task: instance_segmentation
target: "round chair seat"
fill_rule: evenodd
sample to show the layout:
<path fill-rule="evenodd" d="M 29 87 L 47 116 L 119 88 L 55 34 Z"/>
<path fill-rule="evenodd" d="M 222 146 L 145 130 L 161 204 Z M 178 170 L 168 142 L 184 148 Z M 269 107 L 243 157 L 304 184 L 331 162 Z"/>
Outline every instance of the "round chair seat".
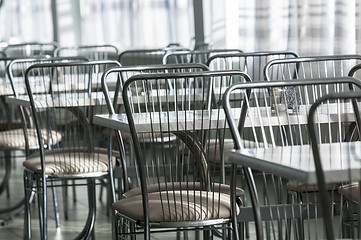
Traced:
<path fill-rule="evenodd" d="M 11 148 L 24 148 L 25 146 L 25 140 L 24 133 L 23 129 L 12 129 L 14 130 L 1 131 L 0 134 L 0 147 Z M 36 129 L 27 129 L 28 137 L 28 144 L 30 148 L 33 148 L 38 147 L 38 139 Z M 54 144 L 60 141 L 62 137 L 61 134 L 55 131 L 51 131 L 51 134 L 49 134 L 49 142 L 47 136 L 46 137 L 44 133 L 43 140 L 45 145 L 52 144 Z"/>
<path fill-rule="evenodd" d="M 183 191 L 167 191 L 148 193 L 149 205 L 149 218 L 150 222 L 174 222 L 197 221 L 224 219 L 231 219 L 231 212 L 230 197 L 228 194 L 220 193 L 215 194 L 211 192 L 191 190 L 185 190 Z M 112 204 L 113 209 L 135 220 L 140 221 L 144 220 L 143 212 L 142 197 L 140 194 L 132 197 L 120 200 Z"/>
<path fill-rule="evenodd" d="M 84 174 L 91 173 L 98 173 L 100 174 L 108 172 L 109 167 L 108 160 L 108 155 L 103 153 L 89 153 L 85 151 L 80 150 L 76 151 L 72 149 L 68 151 L 64 150 L 60 151 L 53 150 L 45 153 L 45 174 L 49 176 L 64 175 Z M 38 153 L 30 156 L 23 162 L 23 166 L 32 171 L 36 173 L 41 173 L 41 163 L 40 158 Z"/>

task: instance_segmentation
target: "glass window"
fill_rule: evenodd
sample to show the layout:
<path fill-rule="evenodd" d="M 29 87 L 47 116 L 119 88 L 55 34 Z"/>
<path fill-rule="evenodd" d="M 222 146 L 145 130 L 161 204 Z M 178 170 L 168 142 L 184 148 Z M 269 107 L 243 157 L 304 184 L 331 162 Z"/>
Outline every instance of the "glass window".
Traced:
<path fill-rule="evenodd" d="M 177 42 L 185 46 L 191 45 L 194 34 L 193 19 L 193 0 L 81 0 L 80 4 L 81 14 L 82 44 L 95 44 L 108 43 L 116 45 L 121 49 L 140 48 L 152 48 L 163 47 L 172 42 Z"/>

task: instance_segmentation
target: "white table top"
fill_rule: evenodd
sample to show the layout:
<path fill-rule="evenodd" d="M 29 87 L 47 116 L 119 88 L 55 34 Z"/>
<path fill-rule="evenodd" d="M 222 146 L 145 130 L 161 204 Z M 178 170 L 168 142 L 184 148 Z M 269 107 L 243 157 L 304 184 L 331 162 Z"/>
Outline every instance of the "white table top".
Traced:
<path fill-rule="evenodd" d="M 250 108 L 244 124 L 244 128 L 254 127 L 267 126 L 307 124 L 307 113 L 310 106 L 300 106 L 300 114 L 286 114 L 286 112 L 280 112 L 278 115 L 274 112 L 270 112 L 270 107 Z M 184 130 L 193 128 L 193 122 L 199 125 L 194 127 L 199 130 L 202 120 L 206 127 L 211 123 L 211 128 L 215 128 L 217 125 L 217 118 L 219 126 L 223 126 L 226 120 L 224 112 L 222 108 L 218 117 L 218 110 L 212 110 L 211 115 L 209 111 L 203 111 L 199 110 L 194 113 L 192 112 L 185 112 L 178 114 L 178 120 L 175 112 L 169 112 L 170 125 L 171 131 Z M 341 107 L 336 107 L 330 104 L 329 106 L 321 106 L 318 113 L 316 116 L 317 122 L 324 123 L 333 122 L 337 121 L 341 118 L 346 121 L 355 121 L 354 116 L 351 109 L 351 105 L 348 104 Z M 161 128 L 167 131 L 168 127 L 166 123 L 168 118 L 167 112 L 160 113 L 135 113 L 133 116 L 136 128 L 138 132 L 151 132 L 150 123 L 151 123 L 150 118 L 152 117 L 154 123 L 161 123 L 163 125 L 153 126 L 153 131 L 160 131 Z M 129 131 L 128 122 L 127 118 L 125 114 L 116 114 L 112 115 L 95 115 L 95 123 L 107 127 L 124 131 Z M 232 109 L 233 115 L 236 120 L 239 118 L 241 108 Z"/>
<path fill-rule="evenodd" d="M 247 117 L 245 121 L 244 127 L 252 127 L 266 126 L 291 125 L 303 125 L 307 124 L 308 112 L 311 106 L 309 105 L 300 105 L 297 115 L 291 112 L 294 110 L 288 109 L 288 114 L 286 114 L 286 110 L 280 111 L 276 114 L 275 110 L 270 111 L 270 107 L 261 107 L 257 108 L 251 107 L 248 111 L 248 116 L 254 116 L 252 117 Z M 355 121 L 354 112 L 351 103 L 330 103 L 328 104 L 323 104 L 319 106 L 315 115 L 315 121 L 319 123 L 323 123 L 336 122 L 340 120 L 347 121 Z M 285 108 L 283 105 L 283 109 Z"/>
<path fill-rule="evenodd" d="M 134 113 L 133 116 L 137 132 L 141 133 L 145 133 L 153 131 L 155 132 L 166 131 L 171 131 L 175 132 L 180 131 L 188 131 L 204 129 L 215 129 L 226 124 L 226 117 L 223 108 L 219 110 L 215 109 L 211 111 L 204 110 L 188 111 L 178 111 L 178 115 L 173 110 L 168 116 L 167 112 L 158 113 L 160 112 L 148 113 Z M 123 131 L 129 132 L 129 123 L 126 114 L 114 114 L 112 115 L 106 114 L 94 116 L 94 123 L 106 127 Z M 153 126 L 149 126 L 152 118 Z M 234 116 L 239 116 L 240 112 L 238 108 L 238 114 Z"/>
<path fill-rule="evenodd" d="M 293 146 L 270 148 L 266 149 L 262 148 L 256 149 L 232 150 L 229 155 L 230 162 L 251 167 L 253 169 L 267 172 L 284 177 L 291 180 L 295 180 L 309 184 L 317 184 L 317 179 L 311 146 L 309 145 Z M 343 143 L 321 144 L 320 150 L 322 165 L 325 175 L 325 179 L 326 183 L 332 183 L 348 181 L 351 173 L 354 181 L 361 181 L 361 142 L 345 142 Z"/>
<path fill-rule="evenodd" d="M 184 102 L 187 98 L 193 101 L 202 101 L 204 100 L 202 92 L 196 91 L 191 93 L 187 92 L 185 96 L 183 92 L 178 91 L 176 95 L 173 91 L 167 94 L 166 94 L 164 89 L 157 91 L 153 91 L 149 94 L 146 95 L 142 92 L 137 93 L 134 89 L 131 100 L 135 104 L 142 104 L 146 103 L 150 101 L 159 102 Z M 71 98 L 72 99 L 78 98 L 82 99 L 84 105 L 89 105 L 101 104 L 105 105 L 105 99 L 102 91 L 93 91 L 89 97 L 84 98 L 84 95 L 80 94 L 81 95 L 74 94 L 74 98 L 67 94 L 67 99 Z M 27 95 L 20 95 L 25 93 L 25 87 L 24 92 L 18 93 L 21 94 L 17 97 L 9 96 L 6 101 L 10 104 L 25 106 L 27 107 L 31 105 Z M 45 94 L 42 96 L 37 94 L 36 98 L 39 100 L 38 105 L 45 105 L 44 99 L 49 99 L 50 95 Z M 74 88 L 71 86 L 59 85 L 53 85 L 58 86 L 59 90 L 70 90 Z M 124 104 L 122 97 L 118 97 L 117 104 Z M 110 91 L 109 93 L 111 100 L 114 96 L 114 91 Z M 45 92 L 47 91 L 43 89 L 39 89 L 38 93 Z M 84 85 L 84 88 L 77 86 L 77 89 L 86 89 Z M 12 90 L 11 93 L 6 95 L 13 95 Z M 59 94 L 60 99 L 62 94 Z M 1 94 L 1 88 L 0 91 Z"/>

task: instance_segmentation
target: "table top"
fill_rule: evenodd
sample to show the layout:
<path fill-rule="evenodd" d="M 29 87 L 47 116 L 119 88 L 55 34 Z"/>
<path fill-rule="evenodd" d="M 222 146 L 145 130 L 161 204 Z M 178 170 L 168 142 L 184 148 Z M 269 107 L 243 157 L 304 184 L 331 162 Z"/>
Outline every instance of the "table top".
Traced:
<path fill-rule="evenodd" d="M 168 112 L 140 113 L 134 113 L 133 116 L 136 128 L 138 132 L 151 132 L 150 123 L 151 123 L 150 119 L 153 119 L 153 123 L 162 123 L 161 125 L 153 126 L 153 131 L 160 131 L 161 128 L 168 132 L 167 122 L 169 117 L 172 131 L 188 129 L 193 129 L 193 122 L 199 125 L 194 128 L 199 129 L 202 121 L 207 127 L 216 128 L 218 120 L 218 126 L 224 126 L 226 119 L 225 114 L 223 109 L 215 109 L 211 111 L 198 110 L 193 113 L 192 111 L 175 113 L 177 112 L 170 111 L 168 116 Z M 307 125 L 307 114 L 310 107 L 309 105 L 301 105 L 298 114 L 286 113 L 286 111 L 292 111 L 290 110 L 286 110 L 277 114 L 271 111 L 269 107 L 249 108 L 247 117 L 245 118 L 244 128 L 266 126 L 291 125 Z M 320 107 L 318 113 L 315 117 L 318 123 L 336 122 L 341 118 L 346 121 L 353 121 L 355 120 L 351 104 L 340 104 L 336 106 L 335 104 L 329 104 Z M 104 115 L 95 115 L 95 123 L 107 127 L 124 131 L 129 131 L 128 122 L 126 114 L 117 114 L 111 115 L 108 114 Z M 232 111 L 235 121 L 239 119 L 241 108 L 233 108 Z"/>
<path fill-rule="evenodd" d="M 229 155 L 230 162 L 251 167 L 253 169 L 267 172 L 284 177 L 291 180 L 296 180 L 303 183 L 312 184 L 317 184 L 317 177 L 314 162 L 312 150 L 310 145 L 302 145 L 300 146 L 291 146 L 271 148 L 248 149 L 238 150 L 232 150 Z M 348 181 L 351 173 L 354 181 L 361 181 L 361 142 L 344 142 L 342 143 L 320 144 L 320 150 L 322 165 L 325 175 L 325 179 L 326 183 L 334 183 Z"/>
<path fill-rule="evenodd" d="M 294 113 L 292 109 L 285 109 L 284 104 L 279 104 L 278 113 L 268 107 L 257 107 L 259 108 L 251 107 L 248 110 L 248 116 L 245 120 L 244 127 L 276 126 L 283 125 L 306 125 L 307 123 L 308 113 L 311 105 L 299 105 L 298 113 Z M 318 107 L 315 116 L 315 121 L 319 123 L 323 123 L 336 122 L 341 120 L 344 121 L 355 121 L 355 117 L 353 109 L 351 103 L 329 103 L 327 104 L 323 104 Z M 359 104 L 359 109 L 361 106 Z"/>
<path fill-rule="evenodd" d="M 163 131 L 165 132 L 170 131 L 174 132 L 181 131 L 188 131 L 204 129 L 215 129 L 221 126 L 227 126 L 225 113 L 223 109 L 213 109 L 213 110 L 177 111 L 179 112 L 171 111 L 170 112 L 134 113 L 133 116 L 135 127 L 138 133 L 158 132 Z M 129 132 L 129 123 L 126 114 L 103 114 L 103 115 L 94 115 L 94 123 L 106 127 L 123 131 Z M 234 115 L 238 117 L 240 113 L 240 108 L 234 110 L 239 113 Z M 149 124 L 153 122 L 152 126 Z"/>

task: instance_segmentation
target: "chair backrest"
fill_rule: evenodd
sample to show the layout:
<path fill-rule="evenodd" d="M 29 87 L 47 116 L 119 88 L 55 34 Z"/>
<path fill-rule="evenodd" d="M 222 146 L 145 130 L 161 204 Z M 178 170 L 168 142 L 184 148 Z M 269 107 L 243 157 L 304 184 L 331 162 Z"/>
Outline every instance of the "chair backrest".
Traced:
<path fill-rule="evenodd" d="M 271 61 L 266 65 L 264 70 L 267 81 L 280 80 L 302 79 L 317 78 L 321 78 L 338 77 L 347 76 L 351 68 L 355 65 L 361 62 L 361 55 L 330 55 L 328 56 L 319 56 L 303 57 L 291 59 L 279 59 Z"/>
<path fill-rule="evenodd" d="M 114 113 L 119 113 L 119 109 L 124 106 L 118 102 L 122 99 L 122 89 L 125 82 L 131 77 L 138 74 L 161 73 L 191 72 L 203 71 L 207 71 L 208 67 L 204 65 L 200 64 L 169 64 L 167 65 L 149 65 L 129 67 L 122 67 L 114 69 L 109 70 L 103 75 L 102 82 L 103 86 L 102 86 L 104 94 L 109 102 L 108 106 L 110 111 Z M 112 97 L 113 101 L 110 100 L 110 96 L 109 92 L 114 90 L 114 96 Z M 111 106 L 118 107 L 116 111 L 113 110 L 115 109 Z M 170 85 L 170 88 L 174 87 Z"/>
<path fill-rule="evenodd" d="M 66 174 L 80 174 L 96 172 L 101 172 L 107 169 L 108 163 L 104 163 L 99 155 L 101 147 L 108 148 L 107 142 L 108 136 L 103 134 L 102 128 L 93 124 L 93 114 L 108 113 L 102 92 L 93 91 L 100 84 L 102 73 L 110 68 L 121 66 L 117 61 L 102 61 L 34 64 L 26 70 L 26 84 L 27 92 L 29 96 L 31 109 L 38 136 L 47 136 L 47 142 L 39 138 L 42 173 L 45 174 L 46 166 L 49 165 L 55 166 L 54 173 L 56 175 L 56 168 L 64 170 Z M 44 157 L 50 152 L 57 156 L 49 160 Z M 62 141 L 56 142 L 52 139 L 59 139 L 59 133 Z M 93 159 L 93 161 L 83 162 L 87 159 Z"/>
<path fill-rule="evenodd" d="M 187 50 L 189 50 L 181 47 L 169 47 L 165 48 L 145 49 L 140 49 L 128 50 L 124 51 L 119 55 L 118 60 L 122 66 L 132 66 L 143 65 L 158 64 L 162 64 L 162 60 L 164 55 L 168 52 Z"/>
<path fill-rule="evenodd" d="M 16 120 L 18 120 L 19 119 L 17 113 L 17 111 L 14 111 L 14 108 L 8 105 L 5 101 L 5 96 L 13 95 L 13 92 L 6 69 L 7 65 L 15 58 L 9 58 L 3 57 L 5 58 L 0 58 L 0 109 L 1 113 L 0 124 L 0 131 L 11 129 L 15 127 L 21 127 L 21 122 Z"/>
<path fill-rule="evenodd" d="M 162 59 L 166 52 L 164 49 L 160 48 L 161 49 L 146 49 L 128 50 L 124 51 L 119 55 L 118 60 L 122 66 L 130 66 L 143 65 L 156 64 L 160 64 L 162 63 Z"/>
<path fill-rule="evenodd" d="M 264 52 L 250 52 L 235 54 L 224 54 L 216 55 L 210 58 L 207 63 L 211 70 L 238 70 L 246 72 L 251 77 L 252 81 L 261 81 L 265 80 L 264 72 L 264 68 L 269 61 L 276 59 L 291 58 L 295 58 L 299 56 L 296 53 L 288 51 L 266 51 Z"/>
<path fill-rule="evenodd" d="M 202 49 L 204 50 L 183 51 L 170 52 L 164 55 L 163 60 L 163 64 L 174 64 L 195 63 L 200 63 L 205 64 L 208 62 L 209 58 L 217 54 L 230 54 L 234 53 L 235 54 L 240 53 L 243 51 L 236 49 Z"/>
<path fill-rule="evenodd" d="M 241 105 L 243 114 L 240 119 L 239 126 L 235 128 L 232 122 L 233 138 L 237 140 L 237 148 L 243 148 L 245 147 L 240 140 L 249 138 L 257 144 L 253 147 L 271 147 L 297 145 L 309 144 L 309 139 L 307 135 L 307 116 L 311 105 L 319 98 L 327 94 L 348 91 L 352 87 L 356 90 L 360 89 L 359 83 L 358 79 L 345 77 L 338 78 L 329 78 L 293 80 L 294 82 L 288 80 L 283 83 L 279 81 L 272 82 L 252 83 L 244 84 L 244 86 L 238 85 L 232 88 L 245 93 L 249 91 Z M 333 132 L 333 134 L 323 134 L 323 138 L 318 139 L 322 142 L 342 142 L 346 137 L 347 131 L 342 132 Z M 322 115 L 330 115 L 330 119 L 326 118 L 322 124 L 326 128 L 322 128 L 325 132 L 341 130 L 337 127 L 333 128 L 334 124 L 332 124 L 333 118 L 332 114 L 336 114 L 337 112 L 329 112 L 327 107 Z M 232 105 L 228 105 L 224 108 L 232 114 Z M 292 94 L 288 91 L 292 88 Z"/>
<path fill-rule="evenodd" d="M 13 57 L 7 58 L 9 57 L 3 57 L 5 58 L 0 58 L 0 85 L 1 87 L 0 92 L 0 96 L 12 95 L 13 93 L 11 87 L 10 80 L 9 82 L 9 77 L 7 73 L 7 67 L 9 63 L 18 58 Z"/>
<path fill-rule="evenodd" d="M 107 44 L 108 45 L 89 45 L 70 47 L 58 47 L 54 52 L 54 56 L 62 57 L 77 56 L 81 56 L 89 59 L 94 61 L 97 60 L 117 60 L 118 56 L 118 50 L 115 46 Z"/>
<path fill-rule="evenodd" d="M 283 149 L 289 146 L 309 145 L 310 141 L 307 129 L 307 117 L 311 106 L 319 98 L 331 92 L 338 92 L 349 91 L 350 86 L 359 92 L 361 88 L 361 83 L 358 79 L 346 77 L 334 78 L 304 79 L 238 84 L 231 86 L 224 95 L 223 104 L 234 141 L 235 149 L 256 148 L 268 148 Z M 253 188 L 258 192 L 250 196 L 263 196 L 254 200 L 262 205 L 262 220 L 274 220 L 269 234 L 278 240 L 279 223 L 290 231 L 290 220 L 299 218 L 298 214 L 280 207 L 290 203 L 290 209 L 294 208 L 295 200 L 287 202 L 286 189 L 305 194 L 301 199 L 306 199 L 304 207 L 313 210 L 306 213 L 314 212 L 310 215 L 302 216 L 302 219 L 311 221 L 304 224 L 305 229 L 301 229 L 302 234 L 307 234 L 311 239 L 320 234 L 322 228 L 317 229 L 309 228 L 317 223 L 318 207 L 311 204 L 317 202 L 316 193 L 317 189 L 316 185 L 306 186 L 297 185 L 293 189 L 291 184 L 284 185 L 285 180 L 270 173 L 263 173 L 258 181 L 258 185 Z M 336 104 L 325 102 L 317 113 L 319 136 L 318 141 L 324 143 L 336 143 L 353 140 L 351 132 L 355 129 L 352 123 L 356 120 L 343 114 L 349 109 L 353 110 L 353 104 L 341 107 Z M 231 95 L 235 93 L 244 95 L 244 99 L 239 102 L 240 110 L 234 107 L 235 101 Z M 341 123 L 339 120 L 344 118 L 348 120 Z M 255 177 L 251 175 L 250 185 Z M 294 90 L 289 95 L 289 89 Z M 294 160 L 298 159 L 296 154 Z"/>
<path fill-rule="evenodd" d="M 55 42 L 45 43 L 32 43 L 11 44 L 5 47 L 3 51 L 5 52 L 6 56 L 11 57 L 21 57 L 39 55 L 48 55 L 53 56 L 54 51 L 58 46 L 59 45 Z"/>
<path fill-rule="evenodd" d="M 103 74 L 102 81 L 102 87 L 107 103 L 108 108 L 110 113 L 124 113 L 125 111 L 122 96 L 122 92 L 124 83 L 131 77 L 138 74 L 163 73 L 191 72 L 207 71 L 208 67 L 204 65 L 200 64 L 170 64 L 166 65 L 154 65 L 134 66 L 115 68 L 109 70 Z M 119 149 L 123 156 L 123 161 L 121 161 L 122 168 L 123 184 L 124 184 L 123 188 L 125 191 L 129 191 L 128 178 L 129 171 L 125 170 L 131 168 L 128 166 L 133 166 L 135 161 L 134 161 L 133 157 L 125 157 L 125 155 L 129 155 L 129 153 L 126 153 L 123 142 L 126 143 L 130 142 L 125 140 L 127 140 L 123 133 L 121 140 L 119 135 L 118 137 L 118 141 L 114 141 L 115 144 L 120 144 L 112 148 Z M 174 89 L 170 82 L 168 83 L 170 89 Z"/>
<path fill-rule="evenodd" d="M 39 57 L 16 58 L 12 59 L 7 65 L 6 70 L 8 78 L 6 82 L 6 86 L 3 88 L 4 94 L 8 91 L 7 95 L 11 95 L 15 97 L 22 95 L 26 95 L 25 77 L 25 73 L 27 69 L 33 64 L 46 63 L 74 62 L 79 61 L 86 61 L 86 59 L 78 57 L 64 58 L 52 58 L 48 57 L 38 56 Z M 11 116 L 11 122 L 23 123 L 19 126 L 21 126 L 25 129 L 34 127 L 29 116 L 30 115 L 28 111 L 30 109 L 25 109 L 21 106 L 16 107 L 14 105 L 10 106 L 7 106 L 7 109 L 12 109 L 12 114 L 7 116 Z"/>
<path fill-rule="evenodd" d="M 359 204 L 359 185 L 361 173 L 361 166 L 360 162 L 361 156 L 359 150 L 361 145 L 360 142 L 356 143 L 349 143 L 345 142 L 331 147 L 322 145 L 322 141 L 320 141 L 325 133 L 320 128 L 321 122 L 319 116 L 319 112 L 330 111 L 334 111 L 335 106 L 331 108 L 330 105 L 336 106 L 338 118 L 334 118 L 341 130 L 343 125 L 348 124 L 351 120 L 352 132 L 353 137 L 357 139 L 361 138 L 361 118 L 358 107 L 355 103 L 359 103 L 361 99 L 361 91 L 348 92 L 328 94 L 318 99 L 311 107 L 308 118 L 308 127 L 318 184 L 319 185 L 322 210 L 327 239 L 334 239 L 336 230 L 333 226 L 334 216 L 332 209 L 329 207 L 330 197 L 326 186 L 335 183 L 329 181 L 330 177 L 326 178 L 324 171 L 333 170 L 337 166 L 342 166 L 346 170 L 343 176 L 344 180 L 342 184 L 339 183 L 338 191 L 342 195 L 342 199 L 347 201 L 344 208 L 340 208 L 342 212 L 340 214 L 343 218 L 344 224 L 343 237 L 351 237 L 358 236 L 359 230 L 356 223 L 348 225 L 348 222 L 356 221 L 360 216 L 359 205 L 356 210 L 352 210 L 352 203 Z M 347 117 L 341 117 L 347 113 Z M 324 154 L 325 150 L 328 153 Z"/>
<path fill-rule="evenodd" d="M 220 212 L 219 199 L 223 197 L 225 202 L 230 199 L 222 194 L 230 191 L 222 193 L 221 188 L 223 181 L 219 173 L 219 165 L 213 165 L 208 162 L 210 155 L 216 154 L 221 151 L 224 135 L 227 129 L 222 108 L 219 103 L 224 89 L 222 87 L 237 82 L 249 81 L 249 77 L 244 73 L 237 71 L 211 72 L 202 72 L 147 74 L 135 75 L 126 82 L 123 89 L 123 98 L 136 156 L 137 178 L 133 180 L 136 185 L 141 186 L 143 201 L 152 195 L 151 188 L 161 192 L 161 198 L 163 202 L 162 217 L 164 221 L 184 221 L 188 216 L 180 214 L 185 209 L 193 214 L 191 199 L 198 199 L 200 194 L 206 196 L 204 203 L 197 201 L 201 210 L 205 211 L 198 216 L 190 217 L 190 220 L 209 220 L 222 218 Z M 174 196 L 183 197 L 183 206 L 174 206 Z M 171 205 L 175 207 L 175 217 L 169 217 L 167 206 Z M 169 81 L 175 86 L 174 90 L 169 88 Z M 199 85 L 193 83 L 201 80 L 205 84 Z M 211 144 L 219 147 L 210 151 Z M 227 82 L 227 84 L 216 84 L 220 82 Z"/>
<path fill-rule="evenodd" d="M 64 63 L 68 62 L 87 61 L 87 59 L 83 57 L 49 57 L 37 56 L 39 57 L 34 57 L 15 59 L 10 62 L 7 67 L 6 70 L 9 77 L 9 84 L 11 84 L 11 88 L 14 96 L 21 95 L 26 95 L 25 76 L 26 71 L 30 66 L 34 64 L 45 63 L 59 63 L 64 62 Z"/>

